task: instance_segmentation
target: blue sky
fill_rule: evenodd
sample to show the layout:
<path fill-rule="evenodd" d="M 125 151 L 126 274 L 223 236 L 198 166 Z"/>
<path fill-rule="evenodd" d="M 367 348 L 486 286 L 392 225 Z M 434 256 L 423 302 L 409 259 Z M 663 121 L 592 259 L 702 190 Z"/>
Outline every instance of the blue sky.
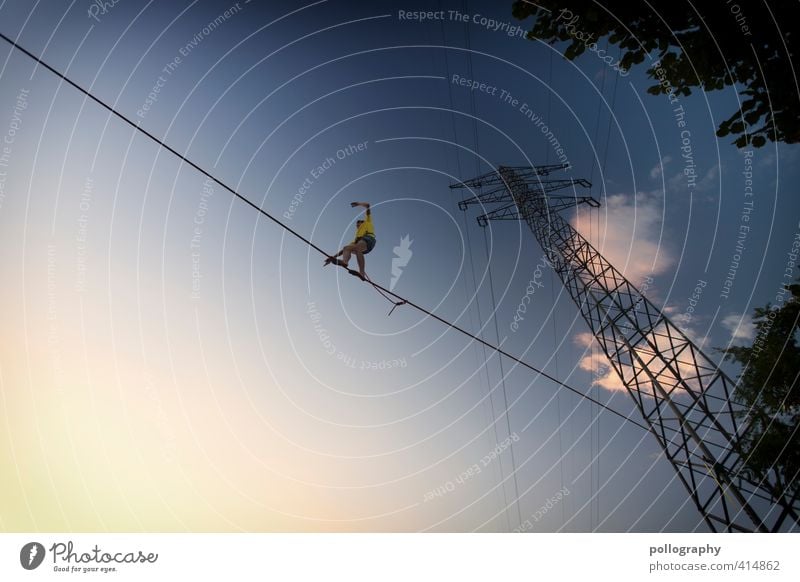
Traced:
<path fill-rule="evenodd" d="M 1 527 L 8 530 L 509 531 L 530 522 L 532 531 L 691 531 L 705 526 L 651 436 L 510 362 L 502 362 L 465 337 L 405 306 L 386 317 L 390 305 L 365 284 L 321 264 L 321 257 L 140 134 L 5 44 L 1 45 L 0 132 L 14 131 L 0 209 L 3 280 L 7 282 L 0 367 L 3 395 L 2 480 L 9 499 L 0 506 Z M 3 2 L 1 31 L 323 248 L 333 251 L 351 238 L 357 214 L 348 202 L 367 199 L 373 206 L 378 245 L 366 259 L 369 276 L 388 287 L 395 247 L 408 235 L 412 254 L 394 290 L 477 334 L 628 414 L 633 404 L 606 373 L 576 308 L 551 270 L 537 268 L 543 253 L 524 223 L 476 224 L 477 208 L 461 213 L 450 184 L 502 165 L 553 164 L 559 155 L 525 110 L 544 120 L 572 164 L 564 176 L 590 179 L 602 208 L 570 217 L 617 267 L 676 319 L 709 350 L 748 338 L 746 313 L 776 297 L 798 226 L 796 147 L 768 144 L 748 157 L 713 132 L 737 107 L 734 89 L 679 98 L 687 126 L 680 128 L 669 98 L 645 93 L 652 83 L 639 68 L 622 78 L 591 53 L 571 63 L 555 48 L 487 27 L 481 17 L 514 26 L 510 3 L 442 3 L 445 19 L 420 22 L 400 19 L 399 11 L 440 9 L 389 2 L 202 2 L 171 4 L 122 0 L 101 12 L 90 3 Z M 752 169 L 755 194 L 744 251 L 729 293 L 722 293 L 743 221 L 745 164 Z M 683 130 L 689 131 L 697 186 L 688 188 L 683 155 Z M 532 280 L 539 282 L 517 331 L 509 327 Z M 690 318 L 688 309 L 699 280 L 706 284 Z M 471 94 L 460 78 L 486 85 Z M 450 18 L 448 9 L 470 15 L 466 23 Z"/>

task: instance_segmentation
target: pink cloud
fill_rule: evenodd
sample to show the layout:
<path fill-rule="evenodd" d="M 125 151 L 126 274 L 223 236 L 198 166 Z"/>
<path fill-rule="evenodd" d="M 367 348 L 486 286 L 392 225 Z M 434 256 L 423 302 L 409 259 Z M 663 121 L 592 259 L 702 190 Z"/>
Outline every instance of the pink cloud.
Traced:
<path fill-rule="evenodd" d="M 664 272 L 676 262 L 672 252 L 660 242 L 663 213 L 663 198 L 657 193 L 648 193 L 640 192 L 634 196 L 615 194 L 607 197 L 604 208 L 596 209 L 580 209 L 571 222 L 573 226 L 615 267 L 619 270 L 638 288 L 644 279 Z M 599 220 L 593 215 L 600 213 Z"/>
<path fill-rule="evenodd" d="M 592 334 L 588 332 L 580 332 L 573 338 L 574 342 L 585 350 L 578 364 L 580 369 L 592 373 L 592 384 L 610 391 L 626 391 L 626 386 L 603 352 Z M 667 367 L 652 359 L 653 350 L 648 344 L 639 344 L 634 350 L 642 361 L 651 363 L 647 366 L 662 388 L 668 392 L 683 393 L 682 381 L 688 382 L 695 390 L 700 391 L 701 387 L 697 380 L 692 380 L 695 376 L 695 369 L 691 362 L 685 359 L 677 358 L 672 364 L 677 370 Z M 663 324 L 654 329 L 653 333 L 649 336 L 655 344 L 655 350 L 660 353 L 669 354 L 673 347 L 671 342 L 667 337 L 667 329 Z M 638 378 L 638 389 L 645 395 L 652 396 L 653 384 L 646 375 L 639 373 Z M 634 367 L 621 365 L 623 375 L 631 381 L 634 374 Z"/>
<path fill-rule="evenodd" d="M 592 334 L 588 332 L 580 332 L 573 338 L 576 344 L 585 349 L 584 356 L 580 359 L 578 364 L 581 369 L 592 374 L 592 385 L 596 385 L 611 391 L 626 391 L 626 388 L 618 375 L 610 365 L 609 361 L 597 344 Z M 590 350 L 593 344 L 595 345 L 595 350 Z"/>
<path fill-rule="evenodd" d="M 663 199 L 659 192 L 639 192 L 634 196 L 617 194 L 607 197 L 604 208 L 593 210 L 580 209 L 571 224 L 616 268 L 622 272 L 633 284 L 651 298 L 655 295 L 652 285 L 652 277 L 665 272 L 675 263 L 673 252 L 661 243 L 663 212 Z M 576 335 L 573 341 L 585 350 L 578 364 L 582 370 L 592 373 L 592 384 L 613 391 L 625 391 L 625 385 L 602 351 L 597 345 L 591 333 L 584 332 Z M 653 370 L 661 385 L 668 390 L 679 381 L 669 369 L 662 368 Z M 666 344 L 657 348 L 669 351 L 669 346 L 663 338 L 663 330 L 656 330 L 654 342 Z M 651 361 L 650 347 L 642 346 L 636 350 L 644 361 Z M 691 374 L 691 369 L 679 362 L 679 373 Z M 646 381 L 640 384 L 641 392 L 648 393 L 652 388 Z M 627 377 L 633 376 L 633 369 L 623 367 L 622 372 Z M 598 220 L 592 213 L 601 212 Z"/>

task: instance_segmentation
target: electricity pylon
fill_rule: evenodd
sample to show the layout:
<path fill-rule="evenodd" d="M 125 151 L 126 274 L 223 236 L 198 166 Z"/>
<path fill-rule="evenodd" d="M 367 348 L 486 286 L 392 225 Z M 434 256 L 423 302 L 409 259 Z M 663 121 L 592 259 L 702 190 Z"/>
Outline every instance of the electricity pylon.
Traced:
<path fill-rule="evenodd" d="M 522 220 L 526 221 L 620 379 L 711 531 L 792 531 L 800 527 L 798 493 L 792 496 L 776 471 L 761 480 L 749 471 L 742 445 L 751 427 L 746 406 L 732 400 L 734 383 L 702 350 L 560 215 L 558 211 L 584 203 L 596 208 L 600 204 L 589 196 L 577 196 L 578 188 L 592 187 L 585 179 L 546 180 L 541 177 L 565 166 L 501 167 L 496 171 L 449 187 L 470 189 L 472 195 L 458 203 L 462 210 L 473 204 L 502 204 L 477 219 L 482 227 L 490 220 Z M 568 195 L 552 194 L 570 188 Z"/>

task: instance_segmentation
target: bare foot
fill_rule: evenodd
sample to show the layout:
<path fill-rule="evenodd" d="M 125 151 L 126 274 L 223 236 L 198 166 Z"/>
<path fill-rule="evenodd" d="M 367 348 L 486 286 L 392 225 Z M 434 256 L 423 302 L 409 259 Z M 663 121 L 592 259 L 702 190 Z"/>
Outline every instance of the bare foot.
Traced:
<path fill-rule="evenodd" d="M 344 262 L 339 259 L 335 257 L 328 257 L 324 262 L 324 266 L 326 266 L 332 263 L 341 266 L 345 267 L 347 266 Z"/>

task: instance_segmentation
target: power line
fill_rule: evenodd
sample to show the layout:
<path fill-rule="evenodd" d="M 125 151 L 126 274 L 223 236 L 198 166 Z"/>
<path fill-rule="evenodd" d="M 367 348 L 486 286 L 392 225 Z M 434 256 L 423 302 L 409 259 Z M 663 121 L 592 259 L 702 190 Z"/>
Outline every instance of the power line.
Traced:
<path fill-rule="evenodd" d="M 494 445 L 500 442 L 493 395 L 494 391 L 491 384 L 486 347 L 482 345 L 481 348 L 483 356 L 483 366 L 486 377 L 489 410 L 494 437 Z M 467 222 L 466 213 L 462 213 L 465 235 L 467 239 L 466 245 L 469 255 L 471 276 L 475 292 L 473 296 L 475 300 L 477 312 L 479 334 L 484 327 L 482 320 L 471 244 L 470 240 L 469 227 Z M 508 529 L 511 530 L 508 512 L 509 505 L 506 492 L 502 456 L 498 462 L 499 473 L 498 488 L 502 497 L 502 504 Z M 455 108 L 453 96 L 452 83 L 448 82 L 448 93 L 451 112 L 450 116 L 453 134 L 453 141 L 457 143 L 458 139 L 455 116 L 452 112 Z M 446 72 L 446 79 L 450 79 L 449 63 L 444 21 L 440 19 L 440 25 Z M 460 160 L 460 149 L 454 148 L 459 177 L 464 175 Z M 472 304 L 467 277 L 464 275 L 465 300 Z M 470 324 L 473 320 L 473 309 L 469 309 Z M 476 116 L 473 97 L 472 111 L 473 119 Z M 475 345 L 475 355 L 480 355 Z M 475 138 L 477 152 L 477 132 Z M 439 0 L 439 9 L 443 5 Z M 462 11 L 467 14 L 466 8 Z M 470 71 L 470 78 L 473 78 Z"/>
<path fill-rule="evenodd" d="M 551 117 L 553 86 L 552 88 L 553 68 L 553 55 L 555 51 L 547 44 L 549 57 L 548 73 L 546 89 L 547 93 L 547 123 L 552 127 L 554 124 Z M 551 285 L 550 285 L 553 340 L 553 346 L 558 344 L 556 313 L 555 304 L 556 306 L 555 291 L 555 275 L 552 269 L 550 275 Z M 559 469 L 561 486 L 562 490 L 564 486 L 564 462 L 563 439 L 563 430 L 559 430 L 558 436 L 559 448 Z M 556 396 L 559 429 L 562 425 L 561 398 L 560 391 Z M 550 164 L 550 149 L 549 144 L 545 142 L 544 147 L 545 153 L 544 157 L 546 166 Z M 553 356 L 555 371 L 556 375 L 559 375 L 558 351 L 555 350 Z M 561 503 L 562 522 L 566 522 L 566 503 Z"/>
<path fill-rule="evenodd" d="M 596 145 L 598 140 L 600 127 L 600 116 L 604 99 L 604 90 L 606 78 L 609 69 L 603 69 L 602 74 L 600 92 L 600 98 L 598 101 L 598 106 L 596 116 L 596 123 L 594 137 L 592 144 L 593 154 L 596 152 Z M 589 182 L 593 183 L 593 177 L 595 166 L 595 161 L 597 160 L 597 156 L 592 154 L 592 163 Z M 607 52 L 609 41 L 606 41 L 605 51 Z"/>
<path fill-rule="evenodd" d="M 470 91 L 469 95 L 472 118 L 473 134 L 475 153 L 474 159 L 477 174 L 480 174 L 480 150 L 477 109 L 475 91 Z M 500 343 L 499 330 L 496 317 L 497 312 L 492 279 L 487 237 L 486 231 L 484 229 L 484 239 L 486 252 L 487 266 L 491 293 L 492 309 L 490 316 L 494 321 L 497 342 Z M 522 524 L 517 471 L 513 443 L 512 441 L 509 445 L 511 465 L 511 472 L 513 480 L 518 519 L 518 525 Z M 509 414 L 505 375 L 501 357 L 498 360 L 507 432 L 509 440 L 512 434 Z M 474 75 L 471 41 L 470 24 L 465 21 L 465 44 L 469 78 L 474 79 Z M 467 236 L 467 242 L 471 264 L 473 261 L 473 256 L 469 233 L 465 217 L 465 229 Z M 470 14 L 469 1 L 464 0 L 462 6 L 464 14 Z M 501 476 L 503 478 L 503 461 L 501 457 L 500 462 Z M 508 519 L 508 505 L 506 501 L 506 514 Z M 480 304 L 478 299 L 479 319 L 480 321 Z M 503 485 L 504 496 L 505 498 L 505 485 Z M 473 280 L 475 275 L 473 265 Z M 476 300 L 478 290 L 476 285 Z M 487 367 L 487 380 L 488 378 L 488 365 Z"/>
<path fill-rule="evenodd" d="M 466 216 L 466 212 L 462 212 L 462 216 L 466 241 L 466 247 L 468 252 L 472 282 L 475 292 L 473 296 L 478 320 L 478 334 L 482 336 L 481 332 L 484 328 L 482 317 L 479 292 L 475 270 L 475 266 L 469 227 Z M 483 351 L 484 369 L 486 373 L 487 389 L 489 392 L 494 434 L 496 443 L 500 442 L 498 431 L 498 421 L 494 403 L 494 389 L 490 378 L 488 360 L 485 346 L 483 346 Z M 505 484 L 504 485 L 505 477 L 502 457 L 500 457 L 498 465 L 500 469 L 500 483 L 508 529 L 511 529 L 510 519 L 508 515 L 509 504 L 507 498 Z M 508 413 L 507 402 L 505 402 L 506 419 Z"/>
<path fill-rule="evenodd" d="M 483 231 L 491 298 L 493 311 L 492 312 L 497 341 L 500 342 L 499 333 L 499 327 L 497 321 L 497 309 L 491 267 L 487 230 L 485 227 Z M 513 479 L 519 523 L 521 527 L 522 521 L 516 463 L 513 442 L 511 438 L 509 445 Z M 503 399 L 505 410 L 506 426 L 509 439 L 512 435 L 505 379 L 506 375 L 502 363 L 502 358 L 498 358 L 499 366 L 501 377 Z"/>
<path fill-rule="evenodd" d="M 616 101 L 618 82 L 620 76 L 618 72 L 615 77 L 609 114 L 607 133 L 600 174 L 603 181 L 603 188 L 599 196 L 605 195 L 605 184 L 606 166 L 609 150 L 612 123 Z M 598 418 L 596 425 L 598 452 L 595 464 L 596 468 L 597 492 L 594 496 L 596 500 L 595 502 L 597 519 L 599 524 L 600 518 L 600 488 L 601 474 L 599 453 L 600 433 L 600 423 Z M 600 236 L 599 213 L 596 213 L 597 219 L 597 228 L 596 232 L 598 237 Z M 596 342 L 592 341 L 592 352 L 594 353 Z M 623 50 L 620 47 L 620 58 Z M 592 224 L 592 220 L 590 216 L 590 225 Z M 599 385 L 597 389 L 599 393 Z"/>
<path fill-rule="evenodd" d="M 18 50 L 34 60 L 40 65 L 134 128 L 205 176 L 212 180 L 234 196 L 324 256 L 331 257 L 328 253 L 308 239 L 291 228 L 217 178 L 146 130 L 126 117 L 57 70 L 52 67 L 1 32 L 0 37 Z M 458 332 L 510 359 L 524 367 L 557 384 L 630 423 L 651 433 L 648 427 L 584 393 L 572 387 L 519 358 L 492 344 L 421 306 L 372 281 L 367 282 L 374 287 L 401 302 L 423 313 Z"/>

